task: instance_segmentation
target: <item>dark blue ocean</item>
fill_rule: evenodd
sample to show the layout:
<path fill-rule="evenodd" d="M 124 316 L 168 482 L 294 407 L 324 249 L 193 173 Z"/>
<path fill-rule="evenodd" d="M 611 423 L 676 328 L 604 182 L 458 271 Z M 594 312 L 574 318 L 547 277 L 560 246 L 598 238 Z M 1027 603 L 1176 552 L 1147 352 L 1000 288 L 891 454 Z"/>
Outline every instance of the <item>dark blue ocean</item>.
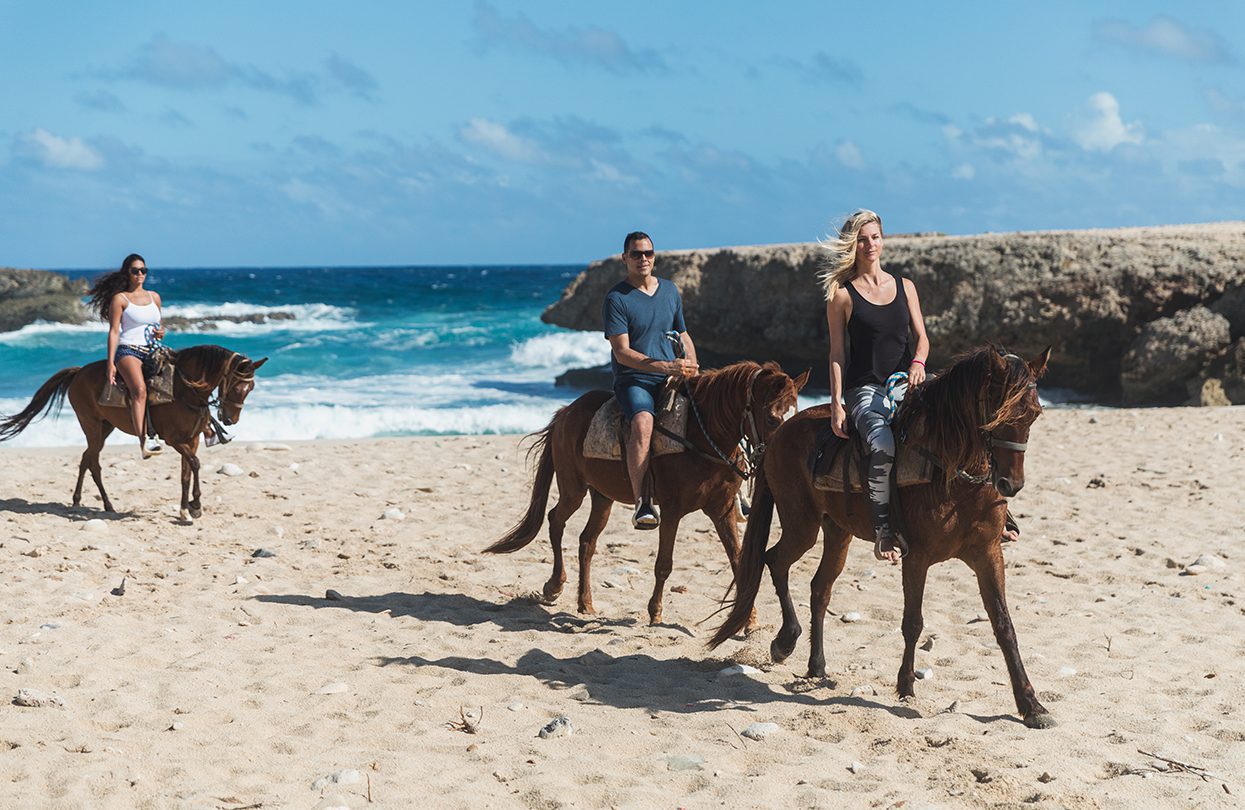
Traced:
<path fill-rule="evenodd" d="M 153 269 L 147 286 L 162 294 L 165 315 L 201 319 L 205 325 L 186 330 L 169 329 L 165 342 L 174 348 L 212 342 L 257 358 L 268 357 L 234 435 L 243 440 L 283 440 L 464 433 L 523 433 L 537 429 L 579 392 L 553 386 L 556 375 L 570 368 L 594 366 L 608 361 L 608 344 L 599 333 L 573 332 L 543 324 L 538 317 L 583 266 L 523 267 L 245 268 Z M 0 414 L 23 408 L 39 385 L 56 371 L 105 357 L 107 325 L 96 322 L 82 325 L 36 324 L 0 336 Z M 10 443 L 20 445 L 71 445 L 83 442 L 70 408 L 57 419 L 45 418 Z M 91 279 L 102 271 L 62 270 L 67 275 Z M 228 316 L 250 316 L 257 322 L 233 323 Z"/>

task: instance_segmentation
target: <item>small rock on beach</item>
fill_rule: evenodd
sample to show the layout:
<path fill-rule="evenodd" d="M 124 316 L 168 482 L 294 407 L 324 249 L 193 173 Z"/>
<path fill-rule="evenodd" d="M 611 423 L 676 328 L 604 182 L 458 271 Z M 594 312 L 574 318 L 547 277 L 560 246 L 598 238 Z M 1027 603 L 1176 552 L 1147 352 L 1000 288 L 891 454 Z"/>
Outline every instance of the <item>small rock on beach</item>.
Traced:
<path fill-rule="evenodd" d="M 751 724 L 740 732 L 743 737 L 757 741 L 761 741 L 771 734 L 778 731 L 779 727 L 776 723 L 768 722 L 759 722 Z"/>
<path fill-rule="evenodd" d="M 569 717 L 565 715 L 559 715 L 546 724 L 539 732 L 539 736 L 544 739 L 565 736 L 571 736 L 574 732 L 574 727 Z"/>
<path fill-rule="evenodd" d="M 244 471 L 237 465 L 230 463 L 226 463 L 217 469 L 216 473 L 232 477 L 235 477 L 244 475 Z"/>
<path fill-rule="evenodd" d="M 20 689 L 13 700 L 14 705 L 26 707 L 35 707 L 40 708 L 47 707 L 64 708 L 64 703 L 59 697 L 31 689 Z"/>
<path fill-rule="evenodd" d="M 760 670 L 746 664 L 734 664 L 719 671 L 717 677 L 720 679 L 745 675 L 751 676 L 760 674 Z"/>

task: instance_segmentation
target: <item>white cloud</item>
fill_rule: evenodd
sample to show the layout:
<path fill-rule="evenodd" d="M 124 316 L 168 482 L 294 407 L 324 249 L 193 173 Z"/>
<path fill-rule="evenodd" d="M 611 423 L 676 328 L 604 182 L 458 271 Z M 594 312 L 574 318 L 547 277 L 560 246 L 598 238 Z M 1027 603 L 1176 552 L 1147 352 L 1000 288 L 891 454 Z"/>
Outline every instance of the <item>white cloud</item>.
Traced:
<path fill-rule="evenodd" d="M 859 146 L 853 142 L 849 141 L 845 141 L 838 144 L 835 148 L 835 157 L 844 167 L 857 170 L 865 168 L 865 163 Z"/>
<path fill-rule="evenodd" d="M 38 128 L 22 137 L 25 145 L 38 161 L 48 167 L 86 171 L 95 171 L 104 167 L 104 161 L 102 155 L 79 138 L 64 138 L 41 128 Z"/>
<path fill-rule="evenodd" d="M 1039 128 L 1035 118 L 1031 114 L 1022 112 L 1014 115 L 1009 118 L 1007 122 L 1015 124 L 1031 132 L 1038 132 Z"/>
<path fill-rule="evenodd" d="M 1227 42 L 1216 32 L 1190 28 L 1170 17 L 1158 16 L 1141 27 L 1119 19 L 1101 20 L 1094 24 L 1094 34 L 1096 38 L 1144 53 L 1172 58 L 1192 63 L 1215 64 L 1233 64 L 1235 59 Z"/>
<path fill-rule="evenodd" d="M 974 166 L 968 163 L 961 163 L 953 169 L 952 176 L 954 179 L 965 180 L 972 180 L 975 176 L 976 172 Z"/>
<path fill-rule="evenodd" d="M 473 118 L 460 131 L 460 137 L 466 142 L 486 149 L 508 160 L 527 163 L 539 161 L 543 156 L 540 149 L 530 141 L 509 131 L 504 125 L 484 118 Z"/>
<path fill-rule="evenodd" d="M 1090 97 L 1086 108 L 1082 113 L 1074 132 L 1077 142 L 1085 149 L 1093 151 L 1109 151 L 1124 143 L 1140 144 L 1143 139 L 1142 126 L 1138 123 L 1126 123 L 1121 119 L 1119 102 L 1108 92 L 1097 92 Z"/>

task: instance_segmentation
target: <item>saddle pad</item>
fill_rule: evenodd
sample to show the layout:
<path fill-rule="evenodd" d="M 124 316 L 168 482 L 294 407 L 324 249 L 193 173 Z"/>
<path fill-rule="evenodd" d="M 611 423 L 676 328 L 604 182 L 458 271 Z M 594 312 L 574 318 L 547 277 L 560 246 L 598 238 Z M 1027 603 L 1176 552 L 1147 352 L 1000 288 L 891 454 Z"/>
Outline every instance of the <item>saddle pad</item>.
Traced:
<path fill-rule="evenodd" d="M 847 449 L 842 447 L 843 440 L 832 437 L 839 446 L 837 454 L 829 464 L 822 462 L 814 472 L 814 488 L 836 492 L 860 492 L 864 490 L 862 478 L 865 470 L 864 451 L 859 439 L 854 434 Z M 896 483 L 900 488 L 928 483 L 933 480 L 935 471 L 933 463 L 920 453 L 901 444 L 898 449 L 895 470 Z M 828 459 L 835 446 L 828 442 L 824 447 L 823 455 Z"/>
<path fill-rule="evenodd" d="M 612 397 L 598 409 L 591 422 L 583 446 L 583 455 L 588 458 L 621 460 L 620 441 L 622 414 L 621 409 L 616 399 Z M 676 435 L 685 437 L 688 417 L 688 401 L 685 395 L 677 394 L 670 409 L 657 414 L 656 424 Z M 685 451 L 684 446 L 655 430 L 651 442 L 651 456 L 661 456 Z"/>
<path fill-rule="evenodd" d="M 158 405 L 173 402 L 173 377 L 175 368 L 172 362 L 163 362 L 157 374 L 147 380 L 147 399 L 148 405 Z M 107 407 L 127 407 L 129 403 L 129 397 L 118 374 L 117 383 L 106 382 L 98 400 L 99 405 Z"/>

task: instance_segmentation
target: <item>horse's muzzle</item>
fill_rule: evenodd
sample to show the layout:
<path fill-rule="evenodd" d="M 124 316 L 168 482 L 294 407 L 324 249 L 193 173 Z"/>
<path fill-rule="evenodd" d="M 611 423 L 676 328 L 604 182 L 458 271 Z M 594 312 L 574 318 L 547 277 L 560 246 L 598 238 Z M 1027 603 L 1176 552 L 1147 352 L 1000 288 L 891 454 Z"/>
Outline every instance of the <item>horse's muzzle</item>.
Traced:
<path fill-rule="evenodd" d="M 1012 479 L 1005 476 L 1001 476 L 995 481 L 995 485 L 1000 494 L 1007 498 L 1014 497 L 1023 488 L 1024 484 L 1023 479 Z"/>

